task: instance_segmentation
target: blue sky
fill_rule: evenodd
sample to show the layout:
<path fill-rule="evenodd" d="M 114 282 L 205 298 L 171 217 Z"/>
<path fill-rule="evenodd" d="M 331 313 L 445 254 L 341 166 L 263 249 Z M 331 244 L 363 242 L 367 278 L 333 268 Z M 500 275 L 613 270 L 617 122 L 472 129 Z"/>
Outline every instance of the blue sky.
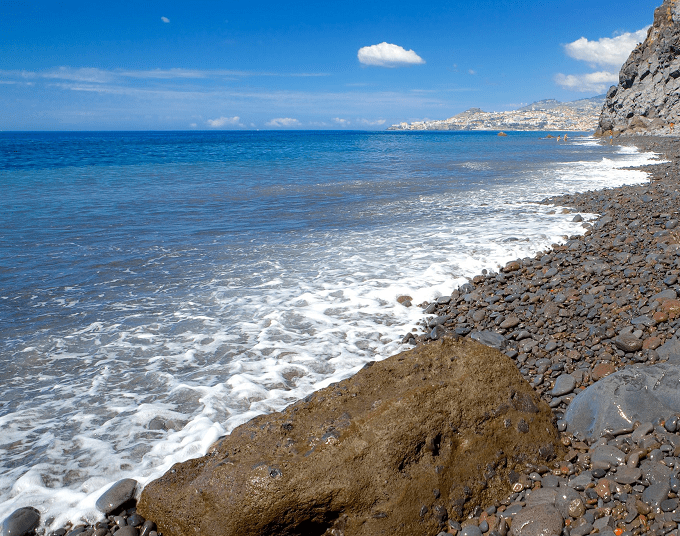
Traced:
<path fill-rule="evenodd" d="M 411 1 L 275 2 L 256 0 L 245 2 L 103 2 L 0 0 L 0 130 L 116 130 L 318 128 L 383 129 L 395 122 L 446 118 L 474 106 L 489 111 L 508 110 L 546 97 L 565 101 L 597 95 L 615 81 L 622 61 L 653 19 L 653 12 L 662 0 L 485 1 Z"/>

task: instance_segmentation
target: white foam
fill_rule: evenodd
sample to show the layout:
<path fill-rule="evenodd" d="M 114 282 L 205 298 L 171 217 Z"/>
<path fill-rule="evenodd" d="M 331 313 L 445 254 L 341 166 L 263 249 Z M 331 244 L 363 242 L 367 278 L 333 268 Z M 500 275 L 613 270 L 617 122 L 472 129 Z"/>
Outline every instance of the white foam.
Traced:
<path fill-rule="evenodd" d="M 49 371 L 31 387 L 33 402 L 25 401 L 0 418 L 4 469 L 0 476 L 0 520 L 20 506 L 36 505 L 51 530 L 71 521 L 101 519 L 93 504 L 111 483 L 122 478 L 135 478 L 143 484 L 165 473 L 173 464 L 204 454 L 216 439 L 256 415 L 281 409 L 317 389 L 350 376 L 370 360 L 382 359 L 401 350 L 401 336 L 423 318 L 420 307 L 403 308 L 396 297 L 407 294 L 418 304 L 445 294 L 483 269 L 497 269 L 509 260 L 532 255 L 585 230 L 581 223 L 573 223 L 573 215 L 536 202 L 550 195 L 646 182 L 646 174 L 621 168 L 652 162 L 654 156 L 627 149 L 599 162 L 575 162 L 529 173 L 518 180 L 465 192 L 393 201 L 379 210 L 406 216 L 402 225 L 335 234 L 323 231 L 296 245 L 254 244 L 252 251 L 243 250 L 243 270 L 237 271 L 230 265 L 211 267 L 209 280 L 196 280 L 182 298 L 168 304 L 175 309 L 162 316 L 145 316 L 139 306 L 124 302 L 111 303 L 114 319 L 96 321 L 61 338 L 39 337 L 23 350 L 27 362 L 33 361 Z M 147 426 L 155 416 L 180 424 L 179 430 L 151 431 Z M 29 467 L 21 463 L 25 452 L 40 450 L 41 462 Z M 572 143 L 590 144 L 590 139 L 576 138 Z M 165 253 L 152 261 L 162 265 Z M 596 215 L 582 214 L 589 221 Z"/>

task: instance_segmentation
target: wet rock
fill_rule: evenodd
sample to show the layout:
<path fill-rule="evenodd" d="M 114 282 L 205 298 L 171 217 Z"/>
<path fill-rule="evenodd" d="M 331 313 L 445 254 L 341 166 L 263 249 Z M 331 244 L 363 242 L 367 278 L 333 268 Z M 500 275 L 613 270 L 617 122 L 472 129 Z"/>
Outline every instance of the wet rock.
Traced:
<path fill-rule="evenodd" d="M 564 523 L 562 516 L 557 509 L 553 506 L 547 504 L 526 508 L 514 516 L 510 533 L 513 536 L 557 536 L 561 534 Z"/>
<path fill-rule="evenodd" d="M 115 534 L 118 536 L 139 536 L 139 532 L 137 528 L 128 525 L 121 527 Z"/>
<path fill-rule="evenodd" d="M 680 411 L 680 390 L 676 388 L 680 381 L 680 366 L 669 362 L 642 367 L 628 366 L 596 382 L 577 395 L 569 406 L 564 416 L 567 423 L 567 430 L 572 433 L 580 433 L 589 438 L 598 437 L 607 429 L 612 430 L 632 425 L 635 421 L 646 422 L 655 420 Z"/>
<path fill-rule="evenodd" d="M 642 495 L 642 501 L 654 509 L 659 508 L 660 503 L 668 498 L 668 494 L 670 491 L 670 486 L 669 482 L 661 482 L 659 483 L 653 484 L 646 488 Z"/>
<path fill-rule="evenodd" d="M 207 456 L 175 465 L 169 473 L 145 486 L 136 510 L 147 519 L 153 519 L 164 536 L 321 533 L 335 529 L 358 536 L 381 533 L 435 534 L 441 529 L 435 514 L 433 488 L 440 490 L 439 504 L 460 504 L 460 511 L 448 515 L 462 520 L 474 506 L 502 500 L 510 491 L 509 471 L 520 470 L 528 463 L 542 464 L 551 453 L 561 452 L 549 407 L 540 400 L 510 359 L 496 350 L 468 340 L 443 339 L 388 358 L 277 413 L 260 416 L 243 425 L 211 447 Z M 513 400 L 528 396 L 538 412 L 527 413 L 516 409 Z M 521 433 L 505 422 L 517 423 L 524 418 L 529 432 Z M 493 467 L 481 481 L 479 467 Z M 429 508 L 421 518 L 419 514 L 423 505 Z M 281 428 L 283 423 L 293 423 L 290 429 Z"/>
<path fill-rule="evenodd" d="M 625 352 L 634 352 L 642 348 L 642 341 L 631 333 L 621 333 L 615 338 L 614 342 L 617 347 Z"/>
<path fill-rule="evenodd" d="M 504 348 L 506 344 L 506 340 L 504 336 L 496 332 L 490 331 L 479 331 L 470 333 L 470 338 L 483 344 L 490 347 L 495 348 L 500 350 Z"/>
<path fill-rule="evenodd" d="M 576 385 L 576 380 L 572 375 L 568 374 L 561 374 L 557 379 L 551 392 L 551 396 L 561 396 L 569 393 L 573 391 Z"/>
<path fill-rule="evenodd" d="M 498 326 L 503 329 L 510 329 L 515 327 L 519 325 L 520 321 L 518 317 L 516 316 L 511 316 L 507 318 Z"/>
<path fill-rule="evenodd" d="M 593 465 L 600 464 L 607 464 L 612 466 L 616 466 L 624 464 L 626 460 L 625 454 L 620 450 L 615 447 L 608 445 L 603 445 L 596 448 L 591 455 L 591 462 Z"/>
<path fill-rule="evenodd" d="M 133 479 L 124 479 L 117 482 L 96 501 L 96 507 L 102 512 L 107 515 L 111 514 L 127 503 L 134 496 L 137 485 L 137 481 Z"/>
<path fill-rule="evenodd" d="M 624 466 L 620 466 L 617 470 L 613 477 L 616 482 L 622 484 L 632 484 L 638 480 L 642 474 L 642 470 L 636 467 Z"/>
<path fill-rule="evenodd" d="M 0 523 L 0 536 L 28 536 L 34 534 L 40 522 L 40 514 L 38 510 L 32 507 L 24 507 L 16 510 Z"/>

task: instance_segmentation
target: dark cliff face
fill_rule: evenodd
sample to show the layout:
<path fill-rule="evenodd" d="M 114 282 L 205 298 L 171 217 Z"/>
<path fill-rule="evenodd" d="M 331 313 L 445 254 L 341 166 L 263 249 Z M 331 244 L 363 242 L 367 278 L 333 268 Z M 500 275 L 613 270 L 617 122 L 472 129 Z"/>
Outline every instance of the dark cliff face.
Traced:
<path fill-rule="evenodd" d="M 649 30 L 644 42 L 636 47 L 620 70 L 618 86 L 612 86 L 608 92 L 600 118 L 596 135 L 649 133 L 668 134 L 674 133 L 675 125 L 680 130 L 680 0 L 665 0 L 663 4 L 655 10 L 653 26 Z"/>

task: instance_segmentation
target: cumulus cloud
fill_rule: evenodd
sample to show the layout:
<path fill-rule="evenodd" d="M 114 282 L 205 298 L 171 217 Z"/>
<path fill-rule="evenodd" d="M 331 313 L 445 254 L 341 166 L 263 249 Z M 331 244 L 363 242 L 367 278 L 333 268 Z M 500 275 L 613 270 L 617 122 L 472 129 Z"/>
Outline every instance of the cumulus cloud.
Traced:
<path fill-rule="evenodd" d="M 350 122 L 349 120 L 337 117 L 332 119 L 336 124 L 343 126 L 347 126 L 351 123 Z"/>
<path fill-rule="evenodd" d="M 590 63 L 591 65 L 610 66 L 620 67 L 627 59 L 631 52 L 637 45 L 645 40 L 649 26 L 634 32 L 627 32 L 612 38 L 601 38 L 596 41 L 591 41 L 583 37 L 571 43 L 564 45 L 565 52 L 572 58 Z"/>
<path fill-rule="evenodd" d="M 161 17 L 162 22 L 166 23 L 170 23 L 170 22 L 169 18 L 168 18 L 164 16 Z"/>
<path fill-rule="evenodd" d="M 357 121 L 357 122 L 364 125 L 373 126 L 377 126 L 385 124 L 386 120 L 382 119 L 374 120 L 363 119 L 363 118 Z"/>
<path fill-rule="evenodd" d="M 412 50 L 406 50 L 400 46 L 384 42 L 379 44 L 360 48 L 357 55 L 360 63 L 371 66 L 390 67 L 395 67 L 419 64 L 423 64 L 426 62 Z"/>
<path fill-rule="evenodd" d="M 210 119 L 206 121 L 208 125 L 214 128 L 218 128 L 223 127 L 229 125 L 239 125 L 240 117 L 236 116 L 232 117 L 223 117 L 225 116 L 214 119 Z"/>
<path fill-rule="evenodd" d="M 289 127 L 300 126 L 301 123 L 295 118 L 275 118 L 270 121 L 266 123 L 266 126 L 271 127 Z"/>
<path fill-rule="evenodd" d="M 555 82 L 560 86 L 566 89 L 580 92 L 599 93 L 604 93 L 609 86 L 618 82 L 618 74 L 605 71 L 576 75 L 566 75 L 559 72 L 555 77 Z"/>

